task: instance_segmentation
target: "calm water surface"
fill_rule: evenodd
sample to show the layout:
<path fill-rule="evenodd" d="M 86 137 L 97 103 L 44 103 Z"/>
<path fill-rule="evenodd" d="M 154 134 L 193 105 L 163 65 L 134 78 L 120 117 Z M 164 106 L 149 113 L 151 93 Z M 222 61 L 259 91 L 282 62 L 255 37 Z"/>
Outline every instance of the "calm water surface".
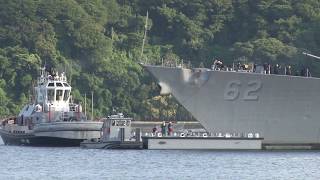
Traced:
<path fill-rule="evenodd" d="M 231 151 L 180 151 L 176 150 L 172 151 L 148 150 L 92 150 L 77 148 L 58 148 L 5 146 L 0 139 L 0 180 L 5 179 L 112 179 L 320 179 L 320 151 Z"/>

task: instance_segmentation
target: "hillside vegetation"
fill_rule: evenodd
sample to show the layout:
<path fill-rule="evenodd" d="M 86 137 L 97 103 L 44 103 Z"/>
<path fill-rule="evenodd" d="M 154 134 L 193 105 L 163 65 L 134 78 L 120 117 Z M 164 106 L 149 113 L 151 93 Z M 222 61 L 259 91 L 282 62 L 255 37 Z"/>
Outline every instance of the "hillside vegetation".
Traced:
<path fill-rule="evenodd" d="M 193 66 L 198 66 L 202 63 L 208 67 L 212 64 L 214 58 L 222 59 L 226 64 L 239 60 L 260 63 L 269 63 L 290 64 L 297 70 L 302 67 L 309 67 L 313 76 L 318 76 L 320 72 L 320 63 L 313 59 L 302 55 L 303 50 L 320 56 L 320 0 L 158 0 L 0 0 L 0 117 L 17 114 L 21 107 L 31 99 L 32 88 L 40 66 L 48 63 L 61 71 L 66 71 L 73 87 L 73 99 L 83 104 L 85 93 L 90 103 L 91 90 L 94 92 L 94 113 L 97 118 L 111 113 L 113 108 L 138 118 L 157 118 L 178 116 L 185 119 L 189 116 L 181 106 L 170 96 L 162 97 L 158 96 L 158 88 L 153 79 L 136 63 L 141 60 L 140 55 L 144 29 L 146 12 L 149 12 L 147 40 L 142 60 L 151 63 L 158 63 L 163 59 L 190 61 Z"/>

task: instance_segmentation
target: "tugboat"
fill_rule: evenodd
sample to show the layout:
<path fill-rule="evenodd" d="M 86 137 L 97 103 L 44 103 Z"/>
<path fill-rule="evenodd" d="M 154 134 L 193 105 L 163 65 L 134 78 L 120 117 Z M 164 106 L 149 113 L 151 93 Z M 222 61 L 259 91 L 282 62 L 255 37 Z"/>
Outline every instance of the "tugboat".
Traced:
<path fill-rule="evenodd" d="M 33 102 L 24 106 L 18 116 L 2 120 L 0 127 L 0 134 L 3 140 L 4 144 L 9 145 L 47 146 L 79 146 L 83 140 L 100 137 L 100 131 L 102 126 L 102 122 L 93 121 L 87 119 L 86 115 L 82 113 L 82 109 L 80 104 L 76 104 L 71 101 L 71 87 L 68 82 L 64 72 L 60 74 L 54 72 L 53 68 L 44 67 L 40 69 L 40 74 L 37 80 L 37 86 L 34 88 L 35 92 L 35 97 Z"/>
<path fill-rule="evenodd" d="M 95 149 L 142 149 L 141 135 L 140 130 L 139 128 L 136 129 L 134 137 L 130 135 L 132 134 L 131 125 L 132 118 L 127 118 L 121 113 L 117 113 L 116 115 L 112 115 L 107 117 L 103 119 L 103 125 L 101 129 L 101 137 L 99 138 L 95 138 L 83 141 L 80 145 L 80 147 L 84 148 Z"/>

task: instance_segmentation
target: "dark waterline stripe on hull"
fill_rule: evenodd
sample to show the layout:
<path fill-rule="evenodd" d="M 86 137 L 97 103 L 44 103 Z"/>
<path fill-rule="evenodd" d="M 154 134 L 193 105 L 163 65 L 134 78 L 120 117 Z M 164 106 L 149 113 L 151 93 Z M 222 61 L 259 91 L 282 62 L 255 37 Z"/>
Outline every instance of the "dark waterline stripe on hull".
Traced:
<path fill-rule="evenodd" d="M 84 140 L 80 139 L 70 139 L 53 137 L 49 137 L 29 136 L 13 136 L 2 134 L 1 136 L 3 140 L 3 142 L 7 145 L 14 145 L 33 146 L 37 146 L 56 147 L 67 147 L 80 146 L 80 143 Z"/>

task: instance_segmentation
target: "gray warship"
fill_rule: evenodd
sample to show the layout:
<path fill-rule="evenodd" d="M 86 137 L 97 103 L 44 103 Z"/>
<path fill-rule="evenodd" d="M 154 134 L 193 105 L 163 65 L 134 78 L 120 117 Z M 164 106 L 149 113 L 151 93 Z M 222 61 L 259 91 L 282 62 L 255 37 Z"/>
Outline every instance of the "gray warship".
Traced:
<path fill-rule="evenodd" d="M 319 107 L 320 101 L 320 78 L 287 75 L 275 74 L 270 74 L 265 72 L 235 71 L 226 71 L 204 68 L 185 68 L 181 66 L 168 67 L 161 65 L 158 66 L 154 65 L 142 64 L 146 70 L 150 72 L 157 80 L 161 90 L 160 94 L 172 94 L 177 100 L 182 105 L 199 121 L 208 132 L 237 133 L 257 132 L 264 138 L 263 145 L 273 147 L 271 146 L 287 147 L 291 148 L 300 147 L 320 149 L 320 111 Z"/>
<path fill-rule="evenodd" d="M 71 103 L 71 88 L 64 73 L 59 74 L 54 72 L 51 68 L 41 68 L 39 77 L 37 81 L 37 85 L 34 89 L 35 93 L 35 98 L 33 102 L 24 106 L 18 116 L 5 119 L 1 122 L 0 134 L 3 140 L 4 144 L 9 145 L 49 146 L 79 146 L 83 140 L 100 137 L 100 131 L 102 126 L 102 122 L 91 121 L 84 115 L 80 104 Z"/>

